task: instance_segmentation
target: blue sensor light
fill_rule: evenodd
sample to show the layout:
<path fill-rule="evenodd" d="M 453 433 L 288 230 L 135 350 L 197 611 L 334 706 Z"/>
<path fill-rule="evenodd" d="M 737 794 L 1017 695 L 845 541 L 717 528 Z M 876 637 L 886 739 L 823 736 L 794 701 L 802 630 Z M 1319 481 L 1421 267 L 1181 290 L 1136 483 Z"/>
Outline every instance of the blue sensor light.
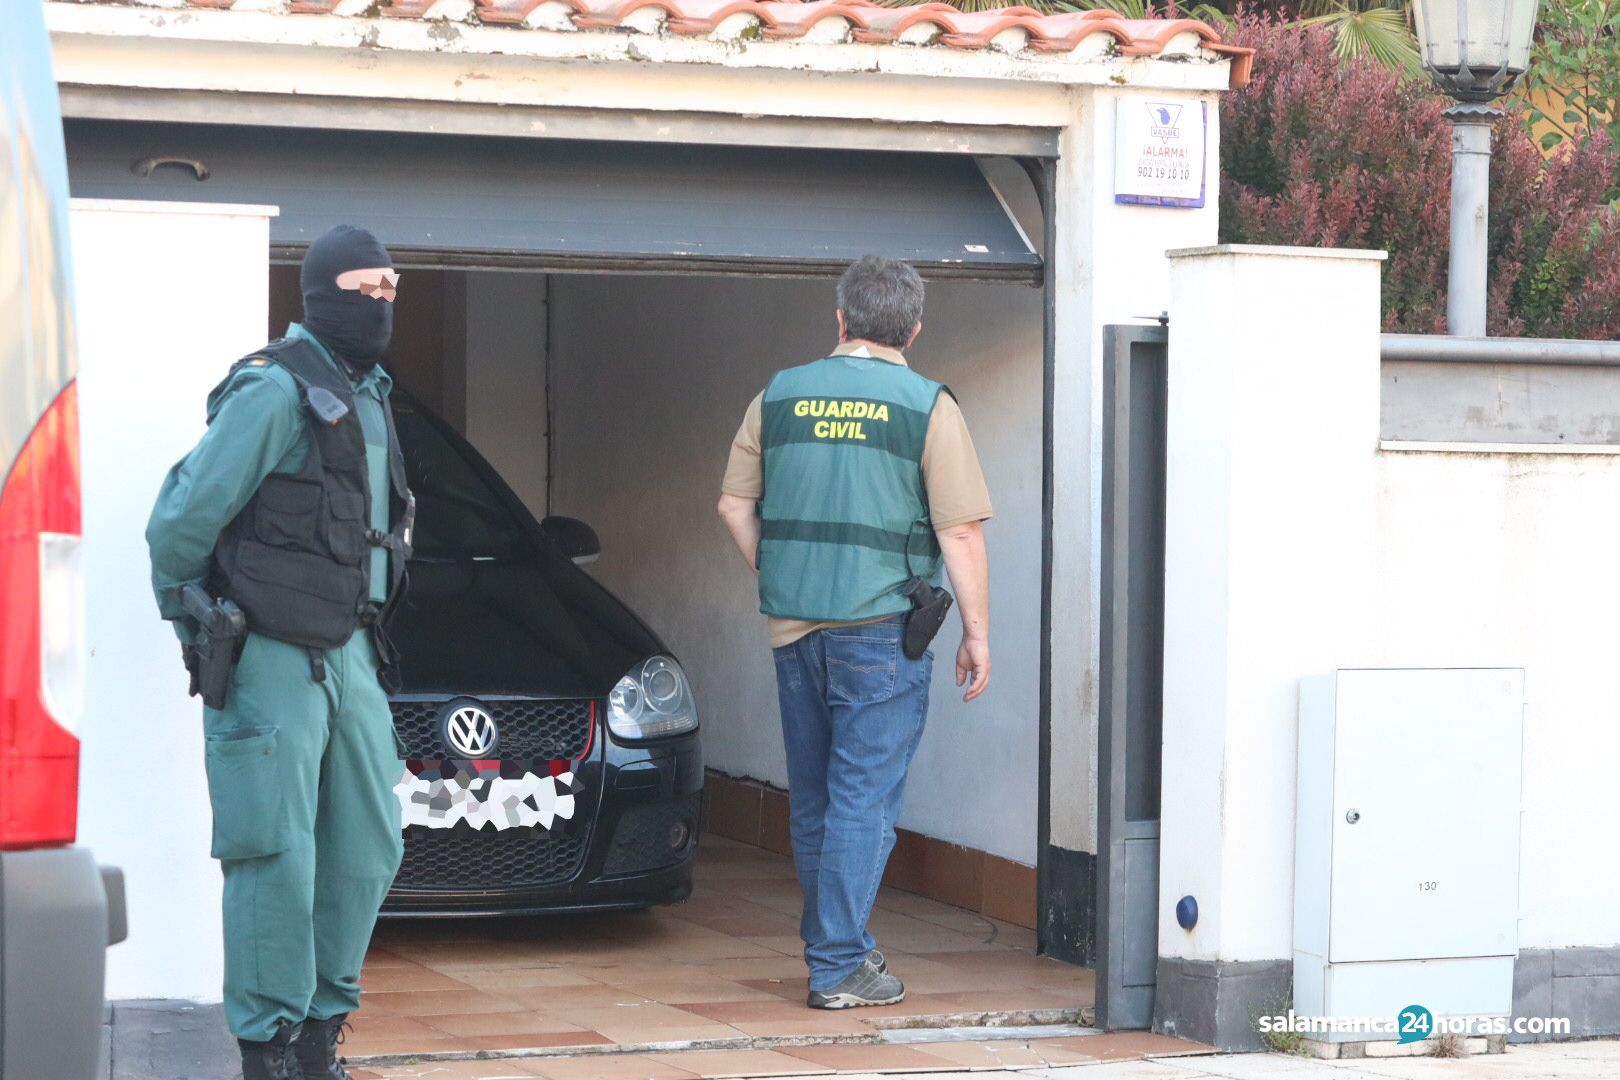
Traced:
<path fill-rule="evenodd" d="M 1198 918 L 1198 906 L 1196 900 L 1192 895 L 1181 897 L 1176 906 L 1176 918 L 1179 925 L 1185 930 L 1191 930 L 1196 925 Z"/>

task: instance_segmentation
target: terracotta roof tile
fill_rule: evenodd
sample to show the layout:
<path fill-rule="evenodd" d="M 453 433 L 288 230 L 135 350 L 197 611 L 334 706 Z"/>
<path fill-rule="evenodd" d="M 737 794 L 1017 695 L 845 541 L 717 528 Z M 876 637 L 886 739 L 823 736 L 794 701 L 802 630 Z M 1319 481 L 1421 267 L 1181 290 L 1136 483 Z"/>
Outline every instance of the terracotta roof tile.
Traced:
<path fill-rule="evenodd" d="M 1196 55 L 1201 49 L 1231 59 L 1230 83 L 1234 88 L 1248 83 L 1254 50 L 1222 43 L 1217 29 L 1193 19 L 1131 20 L 1107 10 L 1046 14 L 1021 5 L 968 13 L 941 2 L 894 8 L 863 0 L 469 0 L 386 0 L 363 8 L 352 0 L 281 0 L 281 9 L 296 14 L 344 15 L 363 10 L 396 20 L 453 17 L 487 25 L 562 30 L 603 30 L 736 37 L 754 29 L 767 40 L 853 41 L 872 44 L 935 45 L 956 49 L 1095 55 L 1114 53 L 1125 56 Z M 240 0 L 181 0 L 191 7 L 228 9 Z M 266 0 L 252 0 L 241 5 L 263 11 Z"/>

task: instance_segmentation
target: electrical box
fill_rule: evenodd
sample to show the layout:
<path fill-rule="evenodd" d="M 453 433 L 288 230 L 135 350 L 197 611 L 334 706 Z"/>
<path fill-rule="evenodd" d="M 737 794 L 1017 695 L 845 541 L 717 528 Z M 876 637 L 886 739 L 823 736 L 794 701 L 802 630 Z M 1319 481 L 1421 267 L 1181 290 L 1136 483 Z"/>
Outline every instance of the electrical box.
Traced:
<path fill-rule="evenodd" d="M 1435 1017 L 1508 1017 L 1517 940 L 1524 677 L 1522 669 L 1349 669 L 1301 680 L 1296 817 L 1294 940 L 1294 1008 L 1301 1016 L 1390 1017 L 1412 1004 L 1427 1007 Z M 1382 1037 L 1376 1033 L 1332 1032 L 1318 1036 L 1326 1041 L 1363 1041 Z"/>

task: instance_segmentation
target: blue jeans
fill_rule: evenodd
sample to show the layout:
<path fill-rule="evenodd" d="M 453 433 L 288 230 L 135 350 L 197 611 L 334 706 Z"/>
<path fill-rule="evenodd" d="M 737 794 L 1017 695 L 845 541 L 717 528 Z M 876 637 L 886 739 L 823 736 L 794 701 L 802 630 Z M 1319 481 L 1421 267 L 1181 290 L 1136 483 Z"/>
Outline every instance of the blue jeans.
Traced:
<path fill-rule="evenodd" d="M 774 651 L 790 790 L 790 821 L 795 863 L 803 895 L 801 930 L 811 990 L 828 991 L 853 972 L 875 944 L 866 926 L 895 836 L 907 771 L 924 728 L 932 666 L 931 653 L 913 662 L 902 653 L 903 615 L 875 623 L 817 631 Z"/>

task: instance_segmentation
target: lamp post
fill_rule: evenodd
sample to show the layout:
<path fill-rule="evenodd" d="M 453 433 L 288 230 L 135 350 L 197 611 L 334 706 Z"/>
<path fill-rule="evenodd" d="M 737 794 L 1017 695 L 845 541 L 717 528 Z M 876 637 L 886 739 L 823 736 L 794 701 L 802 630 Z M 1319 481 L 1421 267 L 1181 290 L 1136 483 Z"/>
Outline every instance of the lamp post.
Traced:
<path fill-rule="evenodd" d="M 1504 113 L 1491 103 L 1512 87 L 1527 66 L 1540 0 L 1414 0 L 1417 31 L 1424 67 L 1438 88 L 1457 100 L 1444 114 L 1453 124 L 1452 146 L 1453 156 L 1447 322 L 1449 335 L 1486 337 L 1487 240 L 1490 140 L 1492 123 Z"/>

